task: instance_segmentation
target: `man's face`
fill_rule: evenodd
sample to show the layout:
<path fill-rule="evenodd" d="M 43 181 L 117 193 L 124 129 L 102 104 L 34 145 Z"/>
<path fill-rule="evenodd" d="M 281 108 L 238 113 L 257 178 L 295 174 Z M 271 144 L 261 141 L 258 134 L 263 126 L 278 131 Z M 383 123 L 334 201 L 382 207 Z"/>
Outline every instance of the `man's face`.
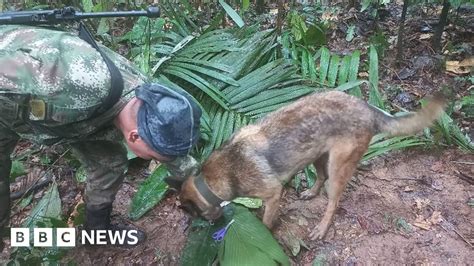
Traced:
<path fill-rule="evenodd" d="M 168 161 L 171 159 L 166 157 L 162 155 L 161 155 L 154 151 L 144 142 L 142 138 L 139 137 L 138 132 L 132 132 L 128 138 L 126 139 L 127 145 L 132 152 L 139 157 L 146 160 L 151 160 L 151 159 L 163 162 Z"/>

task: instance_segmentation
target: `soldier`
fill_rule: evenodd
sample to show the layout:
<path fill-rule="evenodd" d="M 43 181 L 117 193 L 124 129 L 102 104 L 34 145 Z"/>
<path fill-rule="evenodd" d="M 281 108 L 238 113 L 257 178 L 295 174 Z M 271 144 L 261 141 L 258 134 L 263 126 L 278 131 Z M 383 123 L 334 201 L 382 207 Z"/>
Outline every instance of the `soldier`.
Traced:
<path fill-rule="evenodd" d="M 105 47 L 101 47 L 102 53 L 74 33 L 45 28 L 28 26 L 9 25 L 0 27 L 0 231 L 8 225 L 10 210 L 9 176 L 11 169 L 11 154 L 19 139 L 27 139 L 39 144 L 68 144 L 85 167 L 88 176 L 85 191 L 86 217 L 85 230 L 107 229 L 116 230 L 131 229 L 123 225 L 112 225 L 110 219 L 114 198 L 123 180 L 127 165 L 127 152 L 123 142 L 138 156 L 145 159 L 152 159 L 165 163 L 172 174 L 179 177 L 186 177 L 200 166 L 188 153 L 198 139 L 201 110 L 190 95 L 184 91 L 149 82 L 145 75 L 135 68 L 129 61 Z M 122 75 L 123 91 L 119 100 L 113 103 L 110 108 L 100 111 L 117 82 L 110 78 L 113 74 L 106 61 L 107 57 Z M 144 233 L 140 232 L 139 239 L 144 240 Z M 3 240 L 0 245 L 3 250 Z"/>

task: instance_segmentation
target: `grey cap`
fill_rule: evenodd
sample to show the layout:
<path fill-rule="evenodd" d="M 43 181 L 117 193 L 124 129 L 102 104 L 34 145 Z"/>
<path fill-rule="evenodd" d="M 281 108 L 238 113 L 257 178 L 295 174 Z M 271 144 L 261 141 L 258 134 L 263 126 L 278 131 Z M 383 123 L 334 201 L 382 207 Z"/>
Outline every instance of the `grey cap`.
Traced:
<path fill-rule="evenodd" d="M 146 83 L 135 90 L 136 97 L 143 102 L 139 109 L 137 116 L 138 132 L 141 138 L 154 150 L 161 155 L 173 157 L 179 156 L 183 156 L 189 153 L 192 148 L 197 142 L 199 138 L 199 133 L 200 119 L 202 112 L 200 108 L 193 98 L 186 91 L 175 88 L 171 89 L 155 83 Z"/>

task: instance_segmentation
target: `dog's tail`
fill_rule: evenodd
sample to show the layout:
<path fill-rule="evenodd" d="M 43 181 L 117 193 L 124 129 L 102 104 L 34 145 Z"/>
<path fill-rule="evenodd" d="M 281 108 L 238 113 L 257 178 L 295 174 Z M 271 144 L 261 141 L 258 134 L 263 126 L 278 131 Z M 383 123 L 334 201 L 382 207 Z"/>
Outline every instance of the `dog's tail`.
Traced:
<path fill-rule="evenodd" d="M 375 110 L 375 127 L 376 133 L 386 133 L 391 136 L 410 135 L 418 132 L 431 125 L 434 121 L 440 117 L 447 103 L 446 98 L 443 94 L 439 93 L 430 97 L 427 104 L 421 109 L 414 113 L 398 117 L 391 116 L 379 110 Z"/>

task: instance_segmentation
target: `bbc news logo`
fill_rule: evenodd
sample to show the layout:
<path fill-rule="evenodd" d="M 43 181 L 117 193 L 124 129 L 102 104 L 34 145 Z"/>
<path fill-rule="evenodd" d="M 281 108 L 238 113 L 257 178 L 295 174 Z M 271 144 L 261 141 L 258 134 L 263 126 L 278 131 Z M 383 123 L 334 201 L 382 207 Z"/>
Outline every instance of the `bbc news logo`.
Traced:
<path fill-rule="evenodd" d="M 138 234 L 137 230 L 80 230 L 80 243 L 83 245 L 89 244 L 90 245 L 109 245 L 107 244 L 116 245 L 136 245 L 138 242 Z M 54 228 L 56 234 L 53 233 L 53 228 L 33 228 L 33 247 L 53 247 L 53 243 L 57 247 L 75 247 L 77 241 L 75 228 Z M 11 247 L 30 247 L 30 234 L 31 232 L 29 228 L 11 228 Z"/>

